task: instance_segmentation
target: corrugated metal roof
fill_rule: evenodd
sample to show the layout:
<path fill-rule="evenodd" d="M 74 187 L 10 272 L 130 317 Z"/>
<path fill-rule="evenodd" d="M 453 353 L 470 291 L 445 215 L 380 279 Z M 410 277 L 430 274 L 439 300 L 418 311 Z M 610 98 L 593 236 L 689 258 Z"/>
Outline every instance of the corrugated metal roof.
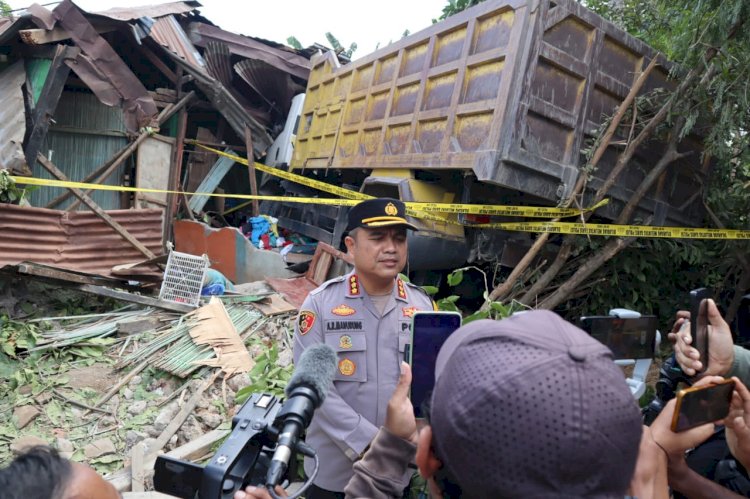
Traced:
<path fill-rule="evenodd" d="M 155 5 L 148 5 L 137 7 L 118 7 L 98 12 L 91 12 L 93 14 L 121 21 L 129 21 L 145 17 L 150 17 L 156 19 L 165 16 L 190 12 L 201 6 L 200 2 L 194 1 L 180 1 Z"/>
<path fill-rule="evenodd" d="M 161 45 L 180 57 L 184 60 L 197 68 L 205 68 L 205 62 L 180 25 L 174 17 L 170 15 L 157 18 L 151 29 L 149 36 Z"/>
<path fill-rule="evenodd" d="M 109 275 L 113 266 L 145 260 L 145 256 L 132 246 L 93 212 L 69 212 L 0 204 L 0 255 L 0 266 L 28 261 L 45 264 L 82 272 Z M 150 250 L 156 254 L 162 254 L 162 210 L 112 210 L 107 213 Z"/>
<path fill-rule="evenodd" d="M 0 108 L 0 168 L 21 170 L 25 164 L 25 159 L 22 147 L 25 131 L 25 113 L 22 86 L 26 79 L 26 75 L 23 61 L 18 61 L 0 74 L 0 100 L 2 104 Z"/>
<path fill-rule="evenodd" d="M 279 69 L 304 80 L 308 79 L 311 65 L 309 60 L 295 52 L 269 45 L 251 37 L 235 34 L 207 24 L 198 22 L 191 22 L 187 29 L 188 34 L 192 43 L 205 48 L 210 41 L 217 41 L 226 43 L 231 53 L 247 58 L 261 60 Z"/>

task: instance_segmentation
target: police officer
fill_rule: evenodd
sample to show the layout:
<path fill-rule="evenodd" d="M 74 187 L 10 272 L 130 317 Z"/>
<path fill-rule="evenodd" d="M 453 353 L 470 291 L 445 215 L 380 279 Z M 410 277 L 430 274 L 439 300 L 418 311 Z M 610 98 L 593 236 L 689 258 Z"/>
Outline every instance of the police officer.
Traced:
<path fill-rule="evenodd" d="M 353 473 L 352 466 L 384 423 L 388 401 L 398 382 L 405 347 L 410 341 L 410 324 L 413 313 L 418 310 L 434 310 L 434 303 L 420 288 L 400 279 L 398 275 L 405 265 L 407 258 L 407 229 L 418 230 L 405 219 L 405 206 L 401 201 L 387 197 L 364 201 L 352 207 L 349 213 L 345 243 L 354 260 L 354 270 L 349 274 L 328 281 L 310 293 L 301 308 L 295 326 L 294 359 L 298 360 L 306 347 L 325 342 L 337 352 L 338 364 L 333 386 L 322 406 L 317 410 L 307 432 L 306 442 L 316 450 L 320 459 L 320 470 L 306 498 L 311 499 L 344 497 L 343 490 Z M 306 473 L 311 474 L 314 463 L 308 458 L 305 463 Z M 410 477 L 404 476 L 404 487 Z"/>

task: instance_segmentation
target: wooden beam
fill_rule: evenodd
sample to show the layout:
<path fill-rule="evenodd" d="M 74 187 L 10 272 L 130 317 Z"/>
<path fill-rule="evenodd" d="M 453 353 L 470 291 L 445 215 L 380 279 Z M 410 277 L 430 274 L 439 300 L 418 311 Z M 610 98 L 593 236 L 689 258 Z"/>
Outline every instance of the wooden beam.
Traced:
<path fill-rule="evenodd" d="M 178 79 L 176 73 L 172 70 L 146 45 L 141 45 L 141 51 L 152 64 L 158 69 L 171 81 L 176 84 L 178 83 Z"/>
<path fill-rule="evenodd" d="M 71 188 L 72 193 L 100 217 L 127 241 L 142 253 L 149 258 L 154 258 L 157 256 L 139 241 L 123 227 L 113 219 L 86 194 L 78 188 Z M 55 177 L 60 180 L 65 181 L 69 181 L 68 177 L 42 154 L 38 153 L 37 157 L 37 161 Z"/>
<path fill-rule="evenodd" d="M 146 138 L 150 136 L 150 132 L 144 131 L 131 143 L 127 145 L 106 162 L 98 169 L 80 182 L 87 183 L 98 176 L 94 183 L 100 184 L 110 176 L 119 165 L 129 157 Z M 177 104 L 169 106 L 162 110 L 157 119 L 160 126 L 176 112 L 186 105 L 195 96 L 195 92 L 191 91 L 182 98 Z M 66 192 L 51 201 L 46 207 L 51 209 L 63 202 L 73 194 L 70 192 Z M 81 202 L 76 200 L 67 211 L 72 211 L 76 209 Z M 93 190 L 89 189 L 82 192 L 88 194 Z"/>
<path fill-rule="evenodd" d="M 32 167 L 48 130 L 51 118 L 56 108 L 71 68 L 64 61 L 75 58 L 80 51 L 77 47 L 58 45 L 38 101 L 34 110 L 32 121 L 33 125 L 24 151 L 27 164 Z"/>
<path fill-rule="evenodd" d="M 181 304 L 168 301 L 117 290 L 102 286 L 85 285 L 81 285 L 76 288 L 82 291 L 101 296 L 104 296 L 128 302 L 155 307 L 174 312 L 185 313 L 194 311 L 196 308 L 185 304 Z"/>
<path fill-rule="evenodd" d="M 247 150 L 248 170 L 251 193 L 254 197 L 258 195 L 256 175 L 254 164 L 254 155 L 252 133 L 249 126 L 246 123 L 244 129 L 244 134 Z M 259 216 L 259 204 L 257 199 L 252 199 L 252 211 L 253 217 Z"/>
<path fill-rule="evenodd" d="M 70 39 L 71 37 L 70 33 L 65 29 L 61 27 L 56 27 L 51 30 L 41 29 L 29 29 L 19 30 L 19 36 L 22 42 L 29 45 L 42 45 Z M 111 25 L 107 26 L 99 25 L 94 25 L 97 32 L 101 34 L 113 31 L 117 28 Z"/>

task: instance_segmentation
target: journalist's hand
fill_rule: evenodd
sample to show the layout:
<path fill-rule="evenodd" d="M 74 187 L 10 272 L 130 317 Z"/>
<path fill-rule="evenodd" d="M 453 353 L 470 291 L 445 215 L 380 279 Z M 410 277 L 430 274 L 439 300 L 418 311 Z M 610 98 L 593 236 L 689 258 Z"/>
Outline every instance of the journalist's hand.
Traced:
<path fill-rule="evenodd" d="M 679 310 L 676 314 L 676 319 L 673 325 L 672 329 L 668 334 L 668 339 L 672 344 L 676 343 L 677 339 L 677 335 L 681 328 L 684 323 L 690 320 L 690 312 L 685 310 Z"/>
<path fill-rule="evenodd" d="M 412 378 L 410 367 L 406 362 L 401 362 L 401 374 L 397 385 L 388 403 L 386 417 L 384 426 L 394 435 L 415 444 L 417 443 L 417 426 L 411 401 L 408 396 L 410 386 Z"/>
<path fill-rule="evenodd" d="M 234 499 L 249 499 L 253 498 L 260 499 L 272 499 L 267 489 L 263 487 L 248 486 L 244 491 L 240 490 L 234 493 Z M 286 491 L 280 486 L 276 486 L 275 491 L 276 495 L 280 497 L 287 497 Z"/>
<path fill-rule="evenodd" d="M 651 425 L 651 434 L 657 445 L 663 449 L 670 461 L 683 459 L 685 451 L 693 448 L 707 439 L 713 434 L 714 426 L 711 422 L 682 432 L 673 432 L 671 429 L 671 422 L 674 414 L 676 403 L 676 399 L 671 399 Z M 717 376 L 705 376 L 693 386 L 701 386 L 720 382 L 724 378 Z"/>
<path fill-rule="evenodd" d="M 734 456 L 746 469 L 750 463 L 750 391 L 739 379 L 735 377 L 735 389 L 729 414 L 725 420 L 727 443 L 731 452 Z"/>
<path fill-rule="evenodd" d="M 722 317 L 714 301 L 709 298 L 707 311 L 709 324 L 708 331 L 709 355 L 707 369 L 701 376 L 726 375 L 731 368 L 734 359 L 733 340 L 729 326 Z M 687 376 L 693 376 L 702 369 L 705 359 L 701 359 L 697 350 L 691 346 L 693 339 L 690 332 L 689 321 L 683 320 L 680 328 L 675 335 L 676 339 L 674 346 L 676 359 Z"/>

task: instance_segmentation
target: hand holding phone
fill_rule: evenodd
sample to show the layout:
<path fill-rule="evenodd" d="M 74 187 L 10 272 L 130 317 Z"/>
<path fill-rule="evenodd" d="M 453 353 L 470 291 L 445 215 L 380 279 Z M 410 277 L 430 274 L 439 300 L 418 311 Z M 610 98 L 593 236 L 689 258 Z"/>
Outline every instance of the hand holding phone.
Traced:
<path fill-rule="evenodd" d="M 676 404 L 671 425 L 672 432 L 681 432 L 708 423 L 723 419 L 729 414 L 732 396 L 735 385 L 734 380 L 727 379 L 720 382 L 686 389 L 679 391 L 676 397 Z"/>
<path fill-rule="evenodd" d="M 690 291 L 690 313 L 691 311 L 690 324 L 692 341 L 692 345 L 699 353 L 699 360 L 702 365 L 701 370 L 696 372 L 705 372 L 708 366 L 709 356 L 708 313 L 708 299 L 712 297 L 710 290 L 706 288 L 700 288 Z"/>
<path fill-rule="evenodd" d="M 432 391 L 435 381 L 435 369 L 437 356 L 443 344 L 452 333 L 461 326 L 461 315 L 456 312 L 440 311 L 428 312 L 418 311 L 413 315 L 411 331 L 412 335 L 408 361 L 411 367 L 412 375 L 410 394 L 411 401 L 414 408 L 414 413 L 417 418 L 424 417 L 421 408 L 422 404 Z"/>

